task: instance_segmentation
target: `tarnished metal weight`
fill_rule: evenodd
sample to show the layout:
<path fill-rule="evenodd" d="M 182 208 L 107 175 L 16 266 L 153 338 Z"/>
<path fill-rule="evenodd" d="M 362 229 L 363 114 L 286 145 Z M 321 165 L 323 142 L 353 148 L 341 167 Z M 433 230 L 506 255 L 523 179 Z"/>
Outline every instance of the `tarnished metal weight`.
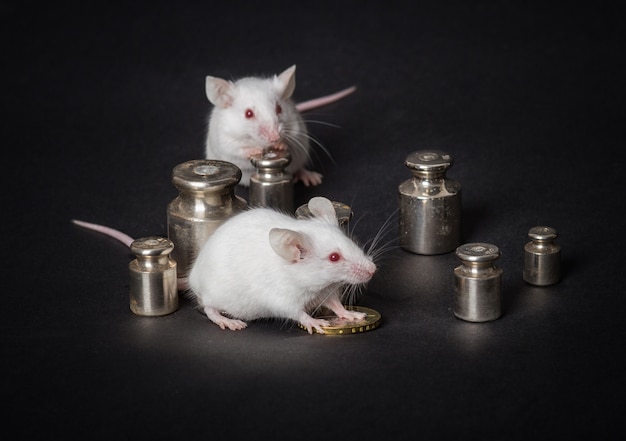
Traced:
<path fill-rule="evenodd" d="M 495 267 L 494 263 L 500 256 L 500 251 L 495 245 L 484 243 L 469 243 L 459 246 L 456 250 L 456 255 L 461 260 L 462 264 L 454 269 L 455 288 L 454 305 L 453 311 L 455 316 L 463 320 L 473 322 L 484 322 L 498 319 L 501 315 L 502 278 L 503 269 Z"/>
<path fill-rule="evenodd" d="M 556 284 L 561 279 L 560 271 L 561 249 L 560 245 L 553 243 L 557 236 L 557 232 L 554 228 L 546 226 L 535 226 L 529 230 L 528 235 L 531 240 L 524 245 L 524 253 L 525 251 L 523 278 L 528 283 L 539 286 L 544 286 Z"/>
<path fill-rule="evenodd" d="M 186 278 L 199 251 L 209 237 L 224 221 L 247 208 L 246 200 L 235 194 L 236 185 L 240 182 L 242 174 L 240 169 L 234 164 L 224 161 L 202 159 L 185 162 L 174 167 L 172 174 L 172 182 L 179 192 L 178 196 L 170 202 L 167 208 L 168 237 L 175 245 L 172 255 L 178 266 L 178 279 Z"/>
<path fill-rule="evenodd" d="M 461 186 L 459 182 L 446 178 L 446 171 L 453 165 L 453 159 L 448 153 L 438 150 L 423 150 L 413 152 L 406 157 L 405 164 L 410 170 L 413 176 L 399 185 L 399 243 L 402 248 L 416 254 L 431 255 L 448 253 L 456 249 L 460 244 L 461 222 Z"/>
<path fill-rule="evenodd" d="M 266 149 L 260 154 L 251 157 L 251 163 L 256 168 L 256 172 L 251 176 L 249 190 L 248 202 L 251 207 L 267 207 L 276 209 L 283 212 L 293 213 L 293 206 L 294 202 L 293 191 L 293 175 L 284 170 L 291 163 L 291 155 L 288 150 L 284 150 Z"/>
<path fill-rule="evenodd" d="M 176 263 L 170 256 L 175 245 L 169 239 L 156 236 L 135 239 L 131 244 L 131 250 L 137 257 L 129 263 L 130 281 L 129 286 L 130 308 L 133 313 L 142 316 L 159 316 L 169 314 L 177 310 L 179 305 L 178 300 Z"/>

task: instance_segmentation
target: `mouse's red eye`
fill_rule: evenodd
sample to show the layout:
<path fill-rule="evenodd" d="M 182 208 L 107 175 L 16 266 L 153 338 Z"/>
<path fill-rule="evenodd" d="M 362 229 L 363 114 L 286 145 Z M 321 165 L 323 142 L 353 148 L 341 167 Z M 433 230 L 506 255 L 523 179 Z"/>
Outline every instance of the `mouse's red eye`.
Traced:
<path fill-rule="evenodd" d="M 250 109 L 246 109 L 245 113 L 245 117 L 248 119 L 250 119 L 254 117 L 254 112 Z"/>
<path fill-rule="evenodd" d="M 276 107 L 276 114 L 281 114 L 282 112 L 282 107 L 277 102 Z"/>
<path fill-rule="evenodd" d="M 328 259 L 332 262 L 337 262 L 341 259 L 341 255 L 335 251 L 328 256 Z"/>

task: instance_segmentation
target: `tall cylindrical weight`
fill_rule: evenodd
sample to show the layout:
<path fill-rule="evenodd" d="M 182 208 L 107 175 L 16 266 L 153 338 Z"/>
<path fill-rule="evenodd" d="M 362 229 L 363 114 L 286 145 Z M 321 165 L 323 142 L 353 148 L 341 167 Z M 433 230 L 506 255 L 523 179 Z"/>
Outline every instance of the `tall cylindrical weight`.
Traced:
<path fill-rule="evenodd" d="M 531 241 L 525 244 L 524 248 L 525 252 L 523 277 L 526 282 L 534 285 L 541 286 L 556 284 L 560 279 L 560 261 L 561 247 L 553 242 L 557 236 L 557 232 L 554 228 L 545 226 L 537 226 L 530 229 L 528 233 Z"/>
<path fill-rule="evenodd" d="M 174 248 L 174 244 L 169 239 L 156 236 L 135 239 L 131 244 L 131 250 L 137 257 L 129 263 L 130 281 L 129 286 L 130 308 L 133 313 L 143 316 L 159 316 L 169 314 L 178 309 L 178 300 L 176 262 L 170 258 L 170 254 Z"/>
<path fill-rule="evenodd" d="M 469 243 L 459 246 L 456 250 L 457 257 L 461 260 L 462 264 L 454 269 L 455 286 L 454 309 L 455 316 L 463 320 L 473 322 L 483 322 L 498 319 L 501 315 L 502 269 L 494 266 L 494 262 L 500 257 L 500 251 L 495 245 L 484 243 Z"/>
<path fill-rule="evenodd" d="M 251 176 L 249 190 L 248 202 L 251 207 L 267 207 L 276 209 L 284 212 L 293 213 L 293 175 L 284 170 L 291 163 L 291 156 L 288 150 L 279 150 L 267 149 L 262 154 L 251 156 L 251 162 L 257 171 Z"/>
<path fill-rule="evenodd" d="M 235 165 L 226 161 L 210 160 L 193 160 L 177 165 L 172 171 L 172 181 L 179 191 L 179 195 L 169 203 L 167 210 L 168 236 L 175 246 L 172 255 L 178 266 L 178 278 L 183 280 L 187 277 L 193 263 L 201 248 L 212 233 L 225 221 L 231 216 L 244 210 L 247 206 L 246 201 L 235 194 L 235 189 L 242 176 L 241 170 Z"/>
<path fill-rule="evenodd" d="M 461 186 L 459 182 L 446 178 L 446 171 L 453 165 L 453 160 L 449 154 L 438 150 L 422 150 L 408 154 L 404 164 L 411 170 L 413 177 L 400 184 L 398 188 L 399 196 L 399 243 L 402 248 L 415 254 L 430 255 L 441 254 L 453 251 L 460 243 L 461 211 Z"/>

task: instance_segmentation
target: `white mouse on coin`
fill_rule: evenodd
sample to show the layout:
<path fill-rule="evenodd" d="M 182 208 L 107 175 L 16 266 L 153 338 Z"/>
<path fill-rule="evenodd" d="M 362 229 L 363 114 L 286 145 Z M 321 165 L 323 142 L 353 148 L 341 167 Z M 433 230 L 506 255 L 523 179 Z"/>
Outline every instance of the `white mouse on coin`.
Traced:
<path fill-rule="evenodd" d="M 323 327 L 329 325 L 327 320 L 312 317 L 313 312 L 323 306 L 341 318 L 361 321 L 367 314 L 345 309 L 341 298 L 347 287 L 357 287 L 370 281 L 377 269 L 372 259 L 339 227 L 334 207 L 328 199 L 314 196 L 307 205 L 314 217 L 299 219 L 269 208 L 256 208 L 237 214 L 218 227 L 203 246 L 189 274 L 189 292 L 210 320 L 222 329 L 239 330 L 247 326 L 246 321 L 265 318 L 289 319 L 298 322 L 310 333 L 324 333 Z"/>

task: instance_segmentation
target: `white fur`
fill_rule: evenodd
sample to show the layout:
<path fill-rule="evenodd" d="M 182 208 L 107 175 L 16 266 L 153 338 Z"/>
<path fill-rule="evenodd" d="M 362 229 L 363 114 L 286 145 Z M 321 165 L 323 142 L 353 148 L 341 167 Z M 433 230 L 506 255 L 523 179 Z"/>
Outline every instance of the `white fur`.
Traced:
<path fill-rule="evenodd" d="M 321 305 L 327 306 L 339 316 L 352 319 L 362 318 L 364 314 L 346 310 L 340 303 L 341 287 L 346 284 L 360 284 L 368 282 L 376 270 L 375 263 L 339 228 L 332 204 L 326 198 L 313 198 L 308 205 L 315 218 L 297 220 L 290 216 L 265 208 L 253 209 L 234 216 L 219 227 L 209 238 L 201 250 L 188 277 L 191 293 L 210 319 L 223 329 L 241 329 L 246 326 L 245 321 L 263 318 L 285 318 L 300 322 L 310 333 L 314 327 L 320 333 L 326 321 L 312 318 L 308 313 Z M 328 257 L 333 253 L 340 253 L 340 261 L 332 262 Z"/>
<path fill-rule="evenodd" d="M 249 186 L 250 177 L 256 171 L 250 161 L 250 155 L 261 153 L 264 148 L 271 146 L 275 148 L 289 148 L 292 160 L 286 171 L 293 174 L 296 181 L 300 180 L 306 185 L 317 185 L 321 183 L 322 175 L 307 169 L 306 165 L 310 160 L 310 144 L 306 126 L 299 112 L 322 106 L 343 98 L 357 90 L 354 86 L 330 95 L 310 100 L 296 105 L 291 98 L 296 86 L 294 65 L 279 74 L 269 78 L 245 77 L 234 82 L 211 76 L 206 76 L 206 96 L 214 106 L 209 119 L 205 150 L 205 158 L 227 161 L 237 165 L 242 171 L 241 185 Z M 246 110 L 252 110 L 254 118 L 246 118 Z M 277 103 L 282 110 L 278 115 L 276 109 Z"/>

